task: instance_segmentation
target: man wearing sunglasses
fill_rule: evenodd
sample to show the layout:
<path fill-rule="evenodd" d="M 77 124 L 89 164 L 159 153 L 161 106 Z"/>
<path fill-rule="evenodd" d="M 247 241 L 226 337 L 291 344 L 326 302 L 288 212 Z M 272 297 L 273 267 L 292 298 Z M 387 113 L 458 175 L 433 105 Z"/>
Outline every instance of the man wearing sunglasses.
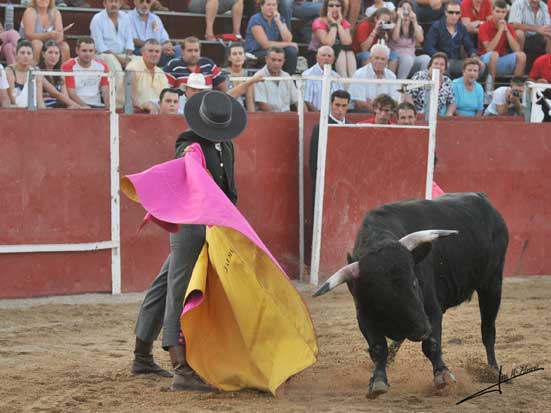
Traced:
<path fill-rule="evenodd" d="M 445 14 L 441 19 L 433 23 L 426 37 L 424 46 L 425 52 L 431 56 L 437 52 L 442 52 L 446 53 L 449 59 L 449 72 L 452 78 L 461 77 L 463 59 L 466 57 L 478 57 L 476 48 L 472 41 L 467 29 L 460 21 L 461 15 L 461 5 L 455 0 L 450 0 L 446 5 Z M 462 56 L 461 51 L 462 47 L 468 56 Z M 481 74 L 485 67 L 484 64 L 481 69 Z"/>

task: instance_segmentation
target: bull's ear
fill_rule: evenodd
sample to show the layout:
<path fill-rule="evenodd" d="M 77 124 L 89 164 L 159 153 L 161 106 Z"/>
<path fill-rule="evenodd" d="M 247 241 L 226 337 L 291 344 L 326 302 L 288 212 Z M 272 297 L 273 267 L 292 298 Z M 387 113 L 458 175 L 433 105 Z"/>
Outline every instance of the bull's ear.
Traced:
<path fill-rule="evenodd" d="M 352 254 L 347 253 L 347 260 L 348 264 L 350 264 L 356 261 L 358 261 L 358 260 L 353 258 L 351 255 Z"/>

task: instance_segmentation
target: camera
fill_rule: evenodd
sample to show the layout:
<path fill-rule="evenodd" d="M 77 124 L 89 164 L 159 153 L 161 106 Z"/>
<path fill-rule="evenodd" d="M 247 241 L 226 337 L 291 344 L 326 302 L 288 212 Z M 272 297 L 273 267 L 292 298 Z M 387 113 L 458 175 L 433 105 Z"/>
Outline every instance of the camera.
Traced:
<path fill-rule="evenodd" d="M 392 30 L 395 26 L 395 24 L 393 23 L 384 23 L 381 25 L 381 29 L 384 30 Z"/>
<path fill-rule="evenodd" d="M 410 14 L 410 11 L 406 9 L 404 10 L 403 10 L 402 14 L 405 18 L 406 17 Z"/>
<path fill-rule="evenodd" d="M 519 98 L 522 96 L 522 92 L 518 90 L 512 90 L 512 96 Z"/>

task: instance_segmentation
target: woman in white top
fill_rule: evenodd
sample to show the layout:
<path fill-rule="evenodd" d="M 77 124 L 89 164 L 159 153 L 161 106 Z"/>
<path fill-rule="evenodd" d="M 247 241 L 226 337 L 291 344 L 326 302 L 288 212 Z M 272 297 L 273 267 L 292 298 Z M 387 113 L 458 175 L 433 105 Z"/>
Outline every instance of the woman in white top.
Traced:
<path fill-rule="evenodd" d="M 228 86 L 229 92 L 241 84 L 245 83 L 245 81 L 235 81 L 230 78 L 235 77 L 248 77 L 249 75 L 246 69 L 243 68 L 246 60 L 245 50 L 242 44 L 237 43 L 230 46 L 227 58 L 228 66 L 225 70 L 228 76 Z M 240 96 L 234 96 L 247 110 L 249 112 L 255 112 L 254 91 L 254 87 L 247 87 L 245 94 Z"/>
<path fill-rule="evenodd" d="M 16 51 L 16 63 L 6 68 L 6 74 L 9 86 L 8 91 L 10 102 L 14 107 L 24 108 L 28 107 L 28 100 L 29 88 L 28 79 L 30 71 L 33 69 L 33 50 L 30 42 L 23 40 L 18 43 Z M 38 108 L 44 108 L 42 93 L 42 80 L 40 76 L 36 76 L 36 89 L 35 102 Z"/>
<path fill-rule="evenodd" d="M 397 77 L 400 79 L 408 79 L 410 75 L 419 71 L 427 69 L 431 57 L 425 54 L 416 56 L 416 46 L 421 45 L 424 39 L 423 28 L 417 23 L 417 17 L 413 10 L 413 3 L 409 0 L 402 0 L 398 5 L 396 16 L 396 24 L 394 28 L 388 45 L 391 49 L 398 53 L 398 62 Z"/>
<path fill-rule="evenodd" d="M 395 7 L 394 3 L 392 2 L 381 0 L 375 0 L 373 5 L 372 5 L 366 9 L 365 13 L 366 17 L 370 17 L 378 8 L 380 8 L 384 7 L 393 13 L 394 13 Z"/>
<path fill-rule="evenodd" d="M 52 39 L 60 45 L 62 59 L 62 63 L 70 58 L 70 50 L 68 45 L 64 40 L 64 31 L 61 13 L 55 8 L 55 0 L 31 0 L 22 17 L 20 28 L 20 33 L 21 37 L 32 42 L 35 64 L 38 64 L 43 44 L 47 40 Z"/>

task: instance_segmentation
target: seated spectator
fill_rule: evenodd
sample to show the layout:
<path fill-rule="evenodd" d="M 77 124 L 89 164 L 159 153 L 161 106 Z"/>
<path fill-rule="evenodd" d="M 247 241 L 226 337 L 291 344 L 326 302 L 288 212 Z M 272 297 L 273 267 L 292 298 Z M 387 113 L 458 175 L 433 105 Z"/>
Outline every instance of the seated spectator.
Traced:
<path fill-rule="evenodd" d="M 461 0 L 461 21 L 471 35 L 474 44 L 478 44 L 477 37 L 479 30 L 479 26 L 491 17 L 492 13 L 492 4 L 491 0 Z"/>
<path fill-rule="evenodd" d="M 126 13 L 120 11 L 121 4 L 121 0 L 103 0 L 104 10 L 94 15 L 90 24 L 91 36 L 94 40 L 97 54 L 99 58 L 107 64 L 109 71 L 115 74 L 116 78 L 117 107 L 122 107 L 124 103 L 124 74 L 123 69 L 132 59 L 134 47 L 130 22 Z"/>
<path fill-rule="evenodd" d="M 205 40 L 215 40 L 214 29 L 214 22 L 217 14 L 223 14 L 231 10 L 233 34 L 239 39 L 241 39 L 240 29 L 243 13 L 244 0 L 189 0 L 188 7 L 188 12 L 195 13 L 205 14 Z"/>
<path fill-rule="evenodd" d="M 228 90 L 230 91 L 239 85 L 243 83 L 243 81 L 235 81 L 230 78 L 233 77 L 246 77 L 250 75 L 244 67 L 246 59 L 244 47 L 241 43 L 234 43 L 229 47 L 227 61 L 228 59 L 228 67 L 225 71 L 227 79 Z M 247 110 L 249 112 L 255 112 L 254 93 L 254 88 L 248 87 L 244 96 L 235 97 Z"/>
<path fill-rule="evenodd" d="M 499 115 L 506 116 L 523 116 L 525 107 L 524 102 L 525 87 L 526 77 L 522 76 L 516 76 L 511 79 L 510 86 L 504 86 L 496 89 L 493 93 L 491 102 L 484 112 L 485 116 Z"/>
<path fill-rule="evenodd" d="M 484 94 L 482 86 L 477 81 L 480 70 L 480 63 L 478 59 L 469 58 L 471 59 L 465 59 L 463 66 L 462 77 L 455 79 L 452 83 L 452 87 L 457 107 L 456 111 L 459 116 L 481 116 L 484 102 Z"/>
<path fill-rule="evenodd" d="M 164 115 L 176 115 L 180 113 L 178 111 L 179 107 L 179 96 L 180 98 L 179 90 L 171 88 L 166 88 L 162 90 L 159 98 L 160 102 L 159 114 Z"/>
<path fill-rule="evenodd" d="M 107 77 L 91 76 L 68 76 L 66 79 L 66 85 L 70 99 L 79 105 L 84 108 L 98 108 L 105 107 L 109 108 L 109 82 Z M 95 48 L 95 44 L 93 39 L 89 37 L 84 37 L 77 40 L 76 49 L 77 57 L 71 59 L 62 64 L 62 71 L 67 72 L 88 71 L 109 73 L 106 63 L 96 58 Z"/>
<path fill-rule="evenodd" d="M 374 0 L 373 4 L 370 6 L 366 8 L 365 15 L 366 17 L 370 17 L 377 9 L 383 8 L 383 7 L 387 9 L 391 12 L 394 12 L 396 8 L 394 3 L 389 1 L 379 0 Z"/>
<path fill-rule="evenodd" d="M 0 64 L 0 108 L 9 108 L 10 106 L 10 99 L 8 94 L 9 84 L 7 80 L 7 76 L 3 66 L 4 65 Z"/>
<path fill-rule="evenodd" d="M 396 101 L 386 94 L 382 94 L 374 98 L 372 105 L 374 113 L 374 116 L 364 120 L 357 122 L 360 123 L 365 123 L 383 125 L 387 125 L 392 123 L 391 118 L 393 114 L 396 109 L 397 105 Z"/>
<path fill-rule="evenodd" d="M 431 24 L 436 21 L 442 18 L 444 14 L 445 8 L 447 1 L 445 0 L 416 0 L 416 13 L 420 22 L 424 24 Z"/>
<path fill-rule="evenodd" d="M 127 65 L 126 70 L 131 73 L 132 97 L 132 103 L 134 107 L 142 110 L 146 110 L 145 106 L 147 102 L 158 97 L 163 89 L 168 88 L 168 81 L 162 69 L 157 66 L 160 60 L 162 48 L 160 42 L 155 39 L 147 39 L 142 49 L 142 56 L 134 59 Z"/>
<path fill-rule="evenodd" d="M 293 17 L 304 21 L 304 24 L 300 30 L 301 41 L 308 42 L 312 35 L 312 29 L 311 29 L 313 20 L 320 16 L 320 14 L 322 7 L 322 1 L 302 0 L 297 1 L 291 0 L 279 0 L 279 11 L 281 16 L 284 20 L 289 30 L 292 31 L 291 23 Z"/>
<path fill-rule="evenodd" d="M 254 91 L 255 101 L 259 110 L 265 112 L 290 112 L 291 106 L 297 104 L 297 90 L 293 81 L 276 81 L 268 80 L 261 83 L 255 84 Z M 291 77 L 288 73 L 282 70 L 284 66 L 285 56 L 284 50 L 278 47 L 269 47 L 266 57 L 266 65 L 258 72 L 260 76 L 269 77 Z"/>
<path fill-rule="evenodd" d="M 397 125 L 401 125 L 410 126 L 416 125 L 417 119 L 417 112 L 415 107 L 412 103 L 408 102 L 402 102 L 397 106 L 396 111 Z"/>
<path fill-rule="evenodd" d="M 5 30 L 0 22 L 0 56 L 2 55 L 5 57 L 7 64 L 14 64 L 15 62 L 16 49 L 20 36 L 18 32 L 14 30 Z"/>
<path fill-rule="evenodd" d="M 195 37 L 188 37 L 183 40 L 182 58 L 171 59 L 163 69 L 168 79 L 170 86 L 183 89 L 191 73 L 199 73 L 205 76 L 213 87 L 215 89 L 225 92 L 227 87 L 225 75 L 215 63 L 211 59 L 201 56 L 201 52 L 199 39 Z"/>
<path fill-rule="evenodd" d="M 276 47 L 283 49 L 285 54 L 285 65 L 283 69 L 288 73 L 295 74 L 298 52 L 298 45 L 292 41 L 292 35 L 277 11 L 277 0 L 259 0 L 260 8 L 261 11 L 250 18 L 247 27 L 245 46 L 245 50 L 253 54 L 259 58 L 265 58 L 269 48 Z"/>
<path fill-rule="evenodd" d="M 541 55 L 545 53 L 551 53 L 551 18 L 548 9 L 543 1 L 539 0 L 517 0 L 513 2 L 509 11 L 509 22 L 515 28 L 515 32 L 521 48 L 527 55 L 527 65 L 529 71 L 534 60 Z"/>
<path fill-rule="evenodd" d="M 77 109 L 81 107 L 69 97 L 66 85 L 66 79 L 62 76 L 42 76 L 42 89 L 43 99 L 45 107 L 58 108 Z M 39 69 L 47 71 L 61 71 L 61 50 L 59 45 L 53 40 L 47 40 L 44 44 L 42 50 L 39 63 Z"/>
<path fill-rule="evenodd" d="M 154 0 L 134 0 L 135 8 L 128 13 L 134 45 L 134 55 L 141 55 L 141 50 L 147 39 L 156 39 L 162 46 L 162 53 L 160 61 L 158 65 L 162 67 L 171 59 L 181 57 L 181 49 L 180 45 L 173 45 L 165 28 L 160 17 L 150 11 Z"/>
<path fill-rule="evenodd" d="M 388 46 L 398 54 L 398 63 L 397 76 L 400 80 L 409 78 L 411 74 L 427 68 L 430 58 L 427 54 L 420 55 L 416 55 L 416 46 L 421 45 L 424 39 L 423 28 L 418 24 L 416 15 L 413 10 L 413 4 L 411 0 L 401 0 L 398 5 L 396 25 L 392 32 Z"/>
<path fill-rule="evenodd" d="M 191 73 L 188 78 L 186 83 L 179 86 L 179 88 L 167 88 L 177 92 L 179 95 L 177 113 L 182 115 L 184 112 L 185 103 L 193 96 L 197 93 L 212 89 L 212 80 L 200 73 Z M 151 114 L 156 114 L 160 113 L 160 100 L 156 98 L 145 103 L 145 109 Z"/>
<path fill-rule="evenodd" d="M 449 59 L 448 64 L 449 72 L 452 78 L 454 78 L 460 75 L 463 62 L 461 51 L 462 47 L 469 57 L 478 57 L 476 49 L 468 32 L 465 26 L 459 21 L 461 12 L 459 3 L 455 0 L 450 0 L 446 5 L 445 16 L 432 24 L 425 40 L 424 51 L 431 56 L 438 51 L 446 53 Z"/>
<path fill-rule="evenodd" d="M 547 54 L 537 58 L 533 65 L 529 75 L 530 79 L 536 82 L 543 83 L 551 83 L 551 54 Z"/>
<path fill-rule="evenodd" d="M 352 46 L 356 54 L 358 65 L 363 66 L 368 63 L 370 55 L 369 50 L 376 44 L 382 41 L 387 45 L 394 27 L 391 23 L 392 12 L 385 8 L 379 8 L 370 17 L 359 24 L 354 35 Z M 391 51 L 389 58 L 390 63 L 389 68 L 395 72 L 398 62 L 398 53 Z"/>
<path fill-rule="evenodd" d="M 23 38 L 30 41 L 32 44 L 34 55 L 34 61 L 38 63 L 43 45 L 45 41 L 51 39 L 59 44 L 62 52 L 62 63 L 70 58 L 70 52 L 68 44 L 64 40 L 64 30 L 61 13 L 57 10 L 54 0 L 31 0 L 22 17 L 19 34 Z"/>
<path fill-rule="evenodd" d="M 453 116 L 456 109 L 455 99 L 452 88 L 452 82 L 450 78 L 445 75 L 447 68 L 448 61 L 446 53 L 440 52 L 436 52 L 431 58 L 428 69 L 416 73 L 412 76 L 412 80 L 432 80 L 432 71 L 437 68 L 440 72 L 439 88 L 438 97 L 438 106 L 437 113 L 441 116 Z M 423 113 L 428 112 L 429 108 L 427 106 L 428 101 L 427 96 L 428 90 L 423 87 L 418 87 L 409 92 L 413 100 L 413 103 L 418 113 Z"/>
<path fill-rule="evenodd" d="M 397 89 L 397 85 L 388 84 L 358 83 L 352 83 L 351 88 L 351 97 L 355 106 L 355 111 L 360 112 L 373 111 L 372 103 L 375 97 L 384 94 L 389 94 L 395 101 L 400 101 L 400 95 Z M 380 44 L 375 44 L 371 50 L 371 63 L 357 70 L 353 76 L 354 79 L 378 79 L 395 80 L 396 76 L 393 72 L 386 68 L 391 50 L 387 46 Z"/>
<path fill-rule="evenodd" d="M 335 69 L 342 77 L 351 77 L 356 70 L 356 58 L 352 48 L 352 36 L 350 30 L 351 24 L 343 18 L 343 10 L 344 0 L 324 0 L 321 12 L 321 17 L 315 20 L 312 25 L 313 32 L 309 48 L 312 51 L 317 51 L 321 45 L 332 47 L 336 57 Z"/>
<path fill-rule="evenodd" d="M 7 66 L 6 71 L 6 77 L 9 85 L 8 94 L 11 105 L 20 108 L 27 108 L 29 97 L 29 84 L 28 79 L 30 71 L 34 69 L 33 60 L 33 47 L 30 41 L 22 40 L 18 44 L 16 50 L 16 62 L 12 65 Z M 44 108 L 42 97 L 42 80 L 40 76 L 37 76 L 35 103 L 39 109 Z"/>
<path fill-rule="evenodd" d="M 320 111 L 321 107 L 322 81 L 320 80 L 306 80 L 304 90 L 304 101 L 309 111 Z M 332 48 L 328 46 L 323 46 L 318 49 L 316 56 L 316 64 L 302 73 L 302 76 L 322 76 L 324 71 L 324 64 L 332 65 L 334 61 L 334 53 Z M 330 86 L 330 93 L 344 88 L 339 82 L 333 81 Z M 338 73 L 332 70 L 332 77 L 340 77 Z"/>
<path fill-rule="evenodd" d="M 348 111 L 350 102 L 350 94 L 344 90 L 338 90 L 331 93 L 330 106 L 330 110 L 328 124 L 345 124 L 349 123 L 346 119 L 346 115 Z M 314 203 L 315 197 L 316 180 L 317 172 L 318 151 L 319 141 L 319 123 L 314 126 L 311 136 L 309 155 L 309 167 L 313 185 L 313 190 L 312 203 Z"/>
<path fill-rule="evenodd" d="M 514 74 L 516 76 L 522 76 L 524 72 L 526 60 L 526 55 L 522 51 L 516 38 L 514 28 L 506 22 L 507 10 L 507 3 L 503 0 L 495 0 L 492 9 L 492 17 L 480 26 L 478 37 L 479 41 L 478 50 L 482 62 L 487 65 L 488 71 L 488 76 L 486 80 L 486 91 L 490 93 L 493 89 L 493 82 L 496 76 L 502 76 Z M 513 51 L 508 54 L 508 50 Z"/>

